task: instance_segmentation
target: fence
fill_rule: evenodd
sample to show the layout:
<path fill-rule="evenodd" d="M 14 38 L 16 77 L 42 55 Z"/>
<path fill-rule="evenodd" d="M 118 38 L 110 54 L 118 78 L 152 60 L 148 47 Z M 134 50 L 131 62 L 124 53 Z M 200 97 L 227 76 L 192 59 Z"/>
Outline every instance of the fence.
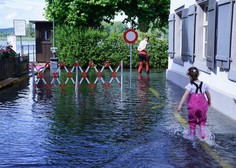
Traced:
<path fill-rule="evenodd" d="M 59 64 L 57 69 L 52 69 L 54 68 L 50 67 L 50 63 L 46 63 L 44 67 L 43 67 L 40 72 L 36 67 L 34 63 L 32 63 L 32 73 L 34 85 L 34 89 L 37 89 L 38 85 L 38 84 L 41 80 L 44 83 L 47 90 L 50 90 L 55 83 L 56 82 L 58 83 L 62 91 L 65 89 L 69 80 L 75 85 L 75 92 L 78 92 L 78 89 L 81 85 L 83 81 L 86 81 L 90 88 L 93 90 L 100 79 L 105 88 L 108 89 L 113 81 L 115 80 L 120 87 L 122 92 L 123 88 L 123 61 L 121 61 L 121 62 L 116 69 L 117 70 L 113 70 L 113 69 L 108 61 L 105 62 L 101 69 L 102 70 L 98 70 L 96 65 L 91 61 L 90 60 L 88 67 L 84 71 L 81 66 L 76 62 L 71 70 L 69 71 L 65 64 L 62 62 Z M 111 78 L 109 82 L 105 82 L 102 75 L 103 71 L 107 66 L 111 72 Z M 91 68 L 92 67 L 93 67 L 97 74 L 97 76 L 94 82 L 91 82 L 87 76 L 87 74 Z M 44 78 L 44 73 L 47 68 L 51 68 L 50 69 L 52 76 L 51 82 L 47 82 Z M 60 72 L 59 74 L 61 68 L 64 68 L 67 74 L 67 78 L 65 82 L 63 82 L 60 78 Z M 121 69 L 121 76 L 120 81 L 117 76 L 117 71 L 118 73 L 119 69 Z M 35 74 L 34 69 L 36 69 L 37 74 L 35 80 Z M 79 73 L 81 73 L 81 77 L 79 80 Z M 73 77 L 72 73 L 75 73 L 74 78 Z"/>
<path fill-rule="evenodd" d="M 36 62 L 36 46 L 34 45 L 22 45 L 22 50 L 21 48 L 22 52 L 22 55 L 25 56 L 29 56 L 29 62 Z"/>
<path fill-rule="evenodd" d="M 24 57 L 11 58 L 1 59 L 0 64 L 0 81 L 12 77 L 21 76 L 19 75 L 25 74 L 29 72 L 29 64 L 28 62 L 29 58 L 28 56 L 24 56 Z"/>

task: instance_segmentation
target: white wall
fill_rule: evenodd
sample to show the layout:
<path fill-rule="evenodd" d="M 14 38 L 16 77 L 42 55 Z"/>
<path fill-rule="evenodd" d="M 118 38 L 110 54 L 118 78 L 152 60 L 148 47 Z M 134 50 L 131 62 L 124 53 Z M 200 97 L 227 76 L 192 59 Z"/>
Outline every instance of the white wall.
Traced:
<path fill-rule="evenodd" d="M 195 0 L 171 0 L 170 11 L 170 13 L 172 13 L 177 9 L 182 6 L 185 5 L 186 9 L 187 8 L 191 5 L 195 3 Z"/>
<path fill-rule="evenodd" d="M 8 35 L 7 38 L 7 40 L 8 44 L 12 45 L 12 49 L 16 52 L 17 52 L 16 45 L 16 36 L 12 35 Z"/>
<path fill-rule="evenodd" d="M 200 70 L 200 74 L 199 79 L 208 84 L 212 97 L 212 107 L 226 115 L 236 120 L 236 82 L 229 80 L 227 71 L 222 71 L 221 72 L 219 68 L 216 68 L 215 72 L 213 72 L 209 70 L 208 73 L 201 71 Z M 168 68 L 166 72 L 167 76 L 167 79 L 178 85 L 183 88 L 188 83 L 188 79 L 186 75 L 187 69 L 192 66 L 196 66 L 197 68 L 197 64 L 195 65 L 188 62 L 184 62 L 184 66 L 179 65 L 174 63 L 173 59 L 169 58 L 168 61 Z M 197 2 L 194 0 L 171 0 L 171 2 L 170 13 L 174 13 L 176 9 L 180 8 L 184 5 L 185 8 L 187 8 L 191 5 L 195 4 Z"/>

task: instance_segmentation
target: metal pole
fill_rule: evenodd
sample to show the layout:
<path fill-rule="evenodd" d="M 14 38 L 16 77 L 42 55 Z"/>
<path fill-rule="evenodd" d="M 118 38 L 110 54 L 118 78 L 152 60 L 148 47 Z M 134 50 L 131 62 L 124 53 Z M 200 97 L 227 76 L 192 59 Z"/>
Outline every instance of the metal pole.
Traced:
<path fill-rule="evenodd" d="M 132 44 L 130 44 L 130 90 L 132 87 Z"/>
<path fill-rule="evenodd" d="M 54 15 L 53 18 L 53 47 L 55 47 L 55 26 Z M 53 51 L 53 58 L 55 58 L 55 53 Z M 52 0 L 52 4 L 54 5 L 54 0 Z"/>
<path fill-rule="evenodd" d="M 123 60 L 121 60 L 121 94 L 123 91 Z"/>
<path fill-rule="evenodd" d="M 22 36 L 20 36 L 20 40 L 21 52 L 21 57 L 23 57 L 23 49 L 22 40 Z"/>
<path fill-rule="evenodd" d="M 36 62 L 35 59 L 36 61 L 35 56 L 35 52 L 34 54 L 35 47 L 34 49 L 35 45 L 33 45 L 33 62 Z"/>
<path fill-rule="evenodd" d="M 75 90 L 76 95 L 78 92 L 78 61 L 76 61 L 76 77 Z"/>
<path fill-rule="evenodd" d="M 130 91 L 132 87 L 132 44 L 130 44 Z M 130 25 L 131 30 L 132 28 L 132 20 L 131 18 Z"/>
<path fill-rule="evenodd" d="M 30 54 L 30 50 L 29 52 L 30 45 L 26 46 L 28 47 L 28 57 Z"/>
<path fill-rule="evenodd" d="M 32 89 L 34 93 L 35 81 L 35 76 L 34 67 L 34 63 L 32 63 L 31 66 L 31 71 L 33 83 L 32 86 L 33 84 L 33 89 Z"/>
<path fill-rule="evenodd" d="M 52 20 L 53 24 L 52 22 L 53 26 L 53 47 L 51 47 L 52 55 L 52 57 L 50 59 L 50 67 L 52 68 L 49 68 L 54 70 L 54 71 L 58 69 L 58 58 L 56 58 L 56 52 L 57 48 L 55 47 L 56 43 L 55 36 L 55 25 L 54 12 L 53 14 L 53 22 Z M 52 0 L 52 5 L 54 8 L 54 0 Z"/>

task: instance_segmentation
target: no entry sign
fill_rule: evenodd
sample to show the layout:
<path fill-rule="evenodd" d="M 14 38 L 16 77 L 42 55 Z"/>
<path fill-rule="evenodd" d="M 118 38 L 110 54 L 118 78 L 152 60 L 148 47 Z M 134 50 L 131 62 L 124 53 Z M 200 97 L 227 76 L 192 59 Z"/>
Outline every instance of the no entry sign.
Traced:
<path fill-rule="evenodd" d="M 125 31 L 124 34 L 124 39 L 126 43 L 127 41 L 127 43 L 131 44 L 135 43 L 138 38 L 138 33 L 133 29 L 129 29 Z"/>

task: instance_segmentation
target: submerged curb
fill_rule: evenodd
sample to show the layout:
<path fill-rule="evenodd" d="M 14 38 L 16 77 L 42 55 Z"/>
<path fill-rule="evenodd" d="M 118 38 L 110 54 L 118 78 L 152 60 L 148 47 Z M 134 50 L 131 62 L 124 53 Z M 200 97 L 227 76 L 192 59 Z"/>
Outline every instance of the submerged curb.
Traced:
<path fill-rule="evenodd" d="M 8 87 L 20 82 L 24 80 L 29 78 L 31 76 L 28 74 L 26 74 L 19 77 L 15 78 L 10 78 L 0 81 L 0 90 L 6 87 Z"/>

